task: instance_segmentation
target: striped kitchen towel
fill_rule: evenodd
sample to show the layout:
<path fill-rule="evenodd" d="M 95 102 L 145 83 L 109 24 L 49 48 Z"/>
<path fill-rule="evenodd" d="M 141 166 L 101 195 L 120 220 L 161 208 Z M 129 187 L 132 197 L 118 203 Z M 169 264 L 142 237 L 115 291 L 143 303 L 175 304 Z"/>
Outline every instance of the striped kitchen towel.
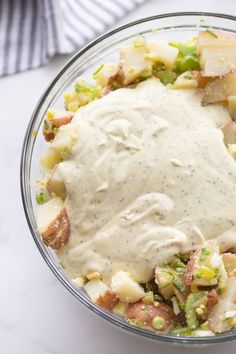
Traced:
<path fill-rule="evenodd" d="M 40 66 L 57 53 L 71 53 L 102 33 L 134 8 L 147 0 L 0 0 L 0 76 L 11 74 Z"/>

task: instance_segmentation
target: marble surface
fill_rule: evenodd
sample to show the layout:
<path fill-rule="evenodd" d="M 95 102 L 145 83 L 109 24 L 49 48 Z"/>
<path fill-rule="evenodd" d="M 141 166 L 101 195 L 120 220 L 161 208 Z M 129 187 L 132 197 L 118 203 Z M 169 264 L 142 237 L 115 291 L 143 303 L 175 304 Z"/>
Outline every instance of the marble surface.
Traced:
<path fill-rule="evenodd" d="M 68 57 L 62 56 L 54 59 L 42 68 L 10 77 L 0 79 L 0 118 L 1 122 L 0 137 L 0 154 L 1 168 L 0 179 L 2 202 L 0 218 L 0 354 L 62 354 L 67 353 L 96 354 L 141 354 L 145 353 L 156 354 L 173 354 L 173 348 L 144 340 L 138 337 L 129 335 L 113 327 L 93 314 L 77 301 L 57 280 L 46 265 L 34 244 L 25 219 L 21 202 L 19 180 L 20 154 L 25 131 L 32 111 L 41 94 Z M 179 11 L 208 11 L 223 12 L 236 15 L 236 0 L 197 0 L 152 0 L 141 7 L 125 18 L 122 23 L 149 15 L 160 13 Z M 236 342 L 214 347 L 204 348 L 195 350 L 177 347 L 174 350 L 176 354 L 194 353 L 211 354 L 233 354 L 236 350 Z"/>

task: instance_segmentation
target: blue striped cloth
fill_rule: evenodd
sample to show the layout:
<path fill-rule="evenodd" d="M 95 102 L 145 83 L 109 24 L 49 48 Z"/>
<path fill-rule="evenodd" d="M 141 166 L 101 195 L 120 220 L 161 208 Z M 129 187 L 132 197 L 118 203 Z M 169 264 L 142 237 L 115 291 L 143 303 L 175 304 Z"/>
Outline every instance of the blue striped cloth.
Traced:
<path fill-rule="evenodd" d="M 71 53 L 106 30 L 126 14 L 146 0 L 0 0 L 0 76 L 11 74 L 40 66 L 57 53 Z"/>

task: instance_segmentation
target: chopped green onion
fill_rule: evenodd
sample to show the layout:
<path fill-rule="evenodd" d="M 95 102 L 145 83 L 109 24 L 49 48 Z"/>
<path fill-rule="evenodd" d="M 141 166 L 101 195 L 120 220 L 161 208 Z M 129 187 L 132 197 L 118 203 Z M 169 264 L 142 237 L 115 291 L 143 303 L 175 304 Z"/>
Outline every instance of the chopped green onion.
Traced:
<path fill-rule="evenodd" d="M 167 69 L 166 70 L 162 70 L 157 72 L 156 75 L 164 85 L 171 84 L 173 84 L 176 78 L 175 74 L 173 74 L 175 73 Z"/>
<path fill-rule="evenodd" d="M 191 334 L 191 329 L 187 327 L 177 327 L 175 328 L 171 331 L 171 333 L 172 335 L 177 336 L 190 336 Z"/>
<path fill-rule="evenodd" d="M 214 32 L 213 31 L 213 30 L 209 28 L 205 31 L 208 33 L 214 37 L 214 38 L 218 38 L 218 35 Z"/>
<path fill-rule="evenodd" d="M 104 66 L 104 64 L 101 64 L 96 70 L 93 74 L 93 78 L 95 79 L 97 75 L 102 69 Z"/>
<path fill-rule="evenodd" d="M 211 251 L 210 250 L 206 248 L 202 248 L 200 257 L 200 261 L 204 261 L 207 257 L 208 256 L 212 255 L 211 254 Z"/>

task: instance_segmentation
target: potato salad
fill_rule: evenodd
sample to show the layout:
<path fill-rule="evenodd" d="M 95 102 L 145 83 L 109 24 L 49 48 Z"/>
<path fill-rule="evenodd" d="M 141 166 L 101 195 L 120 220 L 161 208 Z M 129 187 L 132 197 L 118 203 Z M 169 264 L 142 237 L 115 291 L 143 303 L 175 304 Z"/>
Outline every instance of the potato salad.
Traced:
<path fill-rule="evenodd" d="M 51 107 L 44 118 L 43 133 L 47 146 L 41 160 L 42 175 L 37 181 L 36 200 L 38 204 L 38 231 L 45 245 L 55 251 L 61 265 L 71 278 L 75 287 L 84 287 L 91 301 L 105 310 L 123 318 L 131 325 L 162 333 L 170 333 L 176 336 L 213 336 L 236 328 L 236 88 L 236 37 L 224 32 L 209 28 L 184 42 L 168 42 L 137 36 L 127 46 L 119 48 L 120 60 L 116 63 L 103 63 L 96 68 L 90 82 L 79 76 L 72 90 L 64 94 L 64 111 Z"/>

